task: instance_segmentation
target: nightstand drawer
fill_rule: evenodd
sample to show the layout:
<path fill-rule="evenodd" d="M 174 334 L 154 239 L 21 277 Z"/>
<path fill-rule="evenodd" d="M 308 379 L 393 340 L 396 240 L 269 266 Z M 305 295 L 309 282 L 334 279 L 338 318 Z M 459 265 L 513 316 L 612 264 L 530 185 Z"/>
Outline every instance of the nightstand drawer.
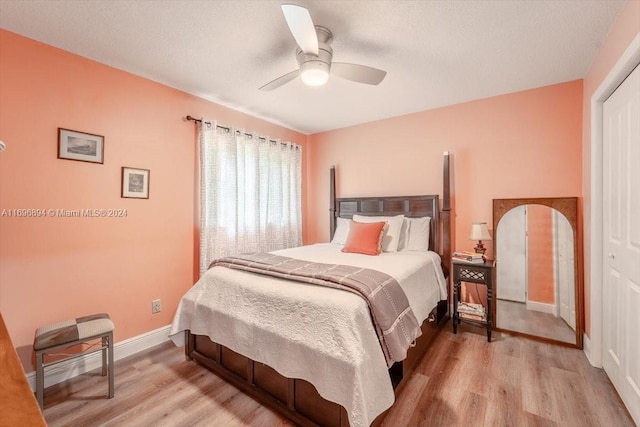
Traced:
<path fill-rule="evenodd" d="M 482 266 L 468 265 L 457 264 L 457 268 L 454 268 L 454 282 L 460 282 L 460 281 L 484 284 L 490 281 L 489 275 L 490 275 L 493 269 Z"/>

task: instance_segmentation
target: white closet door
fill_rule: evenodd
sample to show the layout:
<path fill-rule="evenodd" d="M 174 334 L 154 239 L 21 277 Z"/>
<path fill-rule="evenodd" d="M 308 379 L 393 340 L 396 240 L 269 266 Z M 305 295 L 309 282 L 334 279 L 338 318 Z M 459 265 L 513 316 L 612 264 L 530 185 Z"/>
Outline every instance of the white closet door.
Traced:
<path fill-rule="evenodd" d="M 603 362 L 604 368 L 635 421 L 640 424 L 640 66 L 635 69 L 603 105 L 603 316 Z"/>

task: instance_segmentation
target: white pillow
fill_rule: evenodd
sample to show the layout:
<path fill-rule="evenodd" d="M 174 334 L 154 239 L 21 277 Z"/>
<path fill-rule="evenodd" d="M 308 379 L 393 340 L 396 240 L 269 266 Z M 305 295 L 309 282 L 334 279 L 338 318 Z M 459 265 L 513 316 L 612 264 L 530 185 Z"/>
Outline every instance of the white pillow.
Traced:
<path fill-rule="evenodd" d="M 385 252 L 396 252 L 398 249 L 402 227 L 404 220 L 404 215 L 390 216 L 373 216 L 353 215 L 353 220 L 357 222 L 366 223 L 386 221 L 389 226 L 385 232 L 382 243 L 382 250 Z"/>
<path fill-rule="evenodd" d="M 406 250 L 407 245 L 409 237 L 409 234 L 410 218 L 405 218 L 403 221 L 399 242 L 398 249 L 398 251 L 401 251 Z"/>
<path fill-rule="evenodd" d="M 332 238 L 331 243 L 344 245 L 348 236 L 350 229 L 350 220 L 345 218 L 337 217 L 337 224 L 336 229 L 334 233 L 333 240 Z"/>
<path fill-rule="evenodd" d="M 403 231 L 401 242 L 400 250 L 415 251 L 429 251 L 430 223 L 430 217 L 423 217 L 419 218 L 404 218 Z"/>

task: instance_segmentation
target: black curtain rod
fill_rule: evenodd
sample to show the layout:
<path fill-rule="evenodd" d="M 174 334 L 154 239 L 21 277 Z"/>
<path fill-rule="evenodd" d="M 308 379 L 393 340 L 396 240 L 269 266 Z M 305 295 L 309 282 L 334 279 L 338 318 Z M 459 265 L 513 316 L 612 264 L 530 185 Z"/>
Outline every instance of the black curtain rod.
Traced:
<path fill-rule="evenodd" d="M 192 121 L 196 123 L 201 123 L 202 121 L 203 120 L 199 119 L 193 117 L 187 114 L 186 118 L 188 121 Z M 227 131 L 229 132 L 232 130 L 228 127 L 222 126 L 216 124 L 216 127 Z M 214 123 L 206 121 L 203 123 L 210 126 Z M 243 134 L 249 137 L 254 137 L 254 135 L 247 133 Z M 264 141 L 268 140 L 264 137 L 259 137 L 257 138 Z M 279 142 L 274 140 L 269 140 L 269 142 L 275 143 Z M 242 133 L 238 130 L 235 132 L 239 134 Z M 282 143 L 280 144 L 284 145 L 288 144 Z"/>

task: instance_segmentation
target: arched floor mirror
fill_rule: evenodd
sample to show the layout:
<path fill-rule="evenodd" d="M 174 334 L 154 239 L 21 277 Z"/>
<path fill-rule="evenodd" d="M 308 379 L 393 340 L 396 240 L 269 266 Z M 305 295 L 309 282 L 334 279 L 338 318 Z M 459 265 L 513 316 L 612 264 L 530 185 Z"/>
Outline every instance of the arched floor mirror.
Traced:
<path fill-rule="evenodd" d="M 493 312 L 494 328 L 546 341 L 582 348 L 583 322 L 583 292 L 578 268 L 579 264 L 577 214 L 577 198 L 545 198 L 493 199 L 493 225 L 495 244 L 496 273 Z"/>

